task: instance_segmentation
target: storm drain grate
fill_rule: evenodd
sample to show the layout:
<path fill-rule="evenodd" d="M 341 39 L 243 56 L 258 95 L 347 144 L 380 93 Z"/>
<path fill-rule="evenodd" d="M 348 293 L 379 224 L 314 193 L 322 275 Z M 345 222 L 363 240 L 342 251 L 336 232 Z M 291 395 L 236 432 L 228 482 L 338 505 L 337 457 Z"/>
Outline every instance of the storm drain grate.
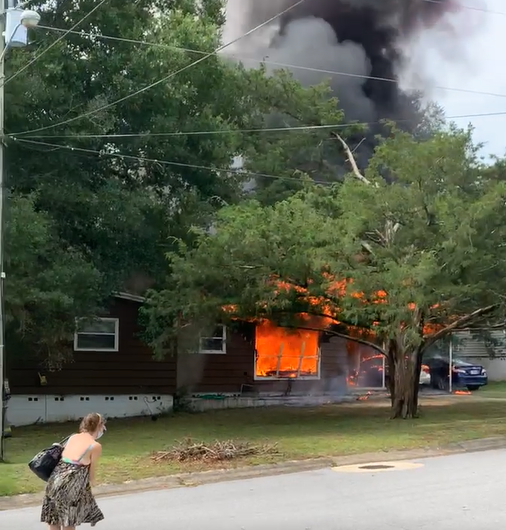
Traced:
<path fill-rule="evenodd" d="M 391 465 L 373 464 L 369 464 L 371 465 L 367 465 L 359 466 L 359 469 L 370 470 L 378 470 L 391 469 L 395 467 L 396 466 Z"/>

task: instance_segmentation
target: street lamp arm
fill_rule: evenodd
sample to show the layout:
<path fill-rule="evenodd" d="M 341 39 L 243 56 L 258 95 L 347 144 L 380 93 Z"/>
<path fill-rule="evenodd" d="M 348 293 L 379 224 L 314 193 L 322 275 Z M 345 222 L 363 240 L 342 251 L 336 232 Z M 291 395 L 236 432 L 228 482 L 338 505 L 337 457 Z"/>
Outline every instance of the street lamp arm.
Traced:
<path fill-rule="evenodd" d="M 4 61 L 6 53 L 7 53 L 11 39 L 13 38 L 17 31 L 23 24 L 21 22 L 17 24 L 17 25 L 12 32 L 12 33 L 8 39 L 6 37 L 5 42 L 5 46 L 4 46 L 0 55 L 0 62 Z"/>
<path fill-rule="evenodd" d="M 26 10 L 21 13 L 20 22 L 15 26 L 10 35 L 2 35 L 2 38 L 4 38 L 5 44 L 0 54 L 0 62 L 4 61 L 7 52 L 10 46 L 12 40 L 20 27 L 24 27 L 28 29 L 33 28 L 37 26 L 40 20 L 40 15 L 36 11 L 30 10 Z M 25 2 L 21 5 L 24 5 L 28 2 Z M 17 11 L 20 6 L 18 4 Z"/>

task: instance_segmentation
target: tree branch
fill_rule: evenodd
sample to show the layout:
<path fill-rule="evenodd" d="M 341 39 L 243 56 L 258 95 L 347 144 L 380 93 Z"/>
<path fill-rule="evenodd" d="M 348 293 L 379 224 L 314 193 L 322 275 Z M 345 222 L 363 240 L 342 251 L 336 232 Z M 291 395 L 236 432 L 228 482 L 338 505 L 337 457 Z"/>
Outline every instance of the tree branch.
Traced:
<path fill-rule="evenodd" d="M 335 325 L 339 325 L 371 331 L 371 328 L 367 325 L 356 324 L 349 322 L 347 322 L 339 318 L 325 313 L 321 313 L 317 311 L 312 311 L 310 307 L 305 307 L 299 311 L 295 312 L 287 311 L 275 311 L 270 314 L 273 315 L 281 315 L 285 314 L 290 315 L 295 317 L 301 314 L 306 314 L 314 317 L 331 320 L 333 321 Z M 266 313 L 264 317 L 265 319 L 268 315 Z M 327 299 L 331 304 L 331 299 Z"/>
<path fill-rule="evenodd" d="M 486 307 L 478 309 L 473 312 L 458 319 L 449 325 L 442 329 L 438 331 L 433 335 L 427 338 L 424 344 L 422 349 L 425 350 L 429 346 L 435 343 L 441 338 L 445 336 L 452 331 L 459 328 L 477 318 L 491 312 L 499 306 L 499 304 L 493 304 Z"/>
<path fill-rule="evenodd" d="M 348 145 L 344 139 L 336 132 L 332 132 L 335 138 L 339 140 L 343 147 L 348 158 L 347 160 L 350 164 L 352 168 L 353 173 L 357 179 L 366 184 L 371 186 L 371 182 L 360 172 L 354 156 Z M 362 242 L 362 247 L 370 253 L 370 254 L 374 255 L 374 252 L 371 246 L 366 242 Z M 385 237 L 378 231 L 375 232 L 383 238 Z M 377 184 L 374 185 L 377 187 Z"/>
<path fill-rule="evenodd" d="M 371 183 L 360 171 L 357 164 L 354 156 L 348 145 L 344 139 L 337 133 L 333 132 L 332 134 L 339 140 L 343 147 L 348 158 L 348 162 L 350 163 L 353 172 L 356 178 L 366 184 L 371 185 Z"/>
<path fill-rule="evenodd" d="M 339 140 L 343 147 L 348 158 L 347 160 L 350 164 L 353 172 L 356 178 L 361 181 L 369 185 L 371 184 L 369 180 L 361 173 L 359 169 L 353 154 L 345 140 L 337 133 L 333 132 L 332 134 Z"/>
<path fill-rule="evenodd" d="M 386 351 L 382 348 L 374 343 L 363 339 L 351 336 L 331 330 L 325 331 L 325 332 L 341 338 L 367 346 L 377 351 L 386 357 L 387 355 Z"/>
<path fill-rule="evenodd" d="M 386 351 L 376 344 L 361 338 L 351 336 L 343 333 L 337 332 L 331 329 L 323 328 L 316 328 L 308 326 L 303 327 L 296 325 L 298 326 L 283 326 L 292 329 L 299 329 L 318 332 L 325 333 L 348 340 L 352 342 L 358 343 L 369 347 L 377 351 L 383 355 L 387 357 Z"/>

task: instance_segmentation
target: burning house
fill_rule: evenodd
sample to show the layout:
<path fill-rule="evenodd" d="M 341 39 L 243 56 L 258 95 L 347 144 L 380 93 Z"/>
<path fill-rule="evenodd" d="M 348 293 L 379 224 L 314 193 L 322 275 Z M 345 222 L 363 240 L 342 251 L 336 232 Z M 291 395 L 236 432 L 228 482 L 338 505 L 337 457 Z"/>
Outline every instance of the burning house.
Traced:
<path fill-rule="evenodd" d="M 195 407 L 224 406 L 255 406 L 304 399 L 307 403 L 342 399 L 350 386 L 358 387 L 368 385 L 382 387 L 382 380 L 364 376 L 363 361 L 375 355 L 371 348 L 349 345 L 347 341 L 318 330 L 281 328 L 269 321 L 243 322 L 236 326 L 216 326 L 211 336 L 200 337 L 194 352 L 184 351 L 160 361 L 154 360 L 152 352 L 139 338 L 138 312 L 143 302 L 141 297 L 123 293 L 112 298 L 108 312 L 76 332 L 73 343 L 73 359 L 56 370 L 27 353 L 8 356 L 7 374 L 11 396 L 8 406 L 8 421 L 13 425 L 24 425 L 39 422 L 62 421 L 78 418 L 90 410 L 98 410 L 110 417 L 121 417 L 159 414 L 172 409 L 175 396 L 182 392 L 194 401 Z"/>
<path fill-rule="evenodd" d="M 171 411 L 175 395 L 183 389 L 191 395 L 206 395 L 234 400 L 235 406 L 248 396 L 268 396 L 279 399 L 300 395 L 337 396 L 345 394 L 349 386 L 382 388 L 385 382 L 385 361 L 370 348 L 327 334 L 323 325 L 320 330 L 280 328 L 271 322 L 244 323 L 236 329 L 218 326 L 210 337 L 200 337 L 198 350 L 155 362 L 150 350 L 139 340 L 138 311 L 143 299 L 124 293 L 112 298 L 108 313 L 75 333 L 73 361 L 64 365 L 62 370 L 54 371 L 27 354 L 9 357 L 7 371 L 11 396 L 8 407 L 8 420 L 15 425 L 75 419 L 94 409 L 114 418 Z M 446 24 L 438 39 L 452 35 L 451 16 L 457 9 L 457 0 L 306 0 L 283 17 L 225 50 L 230 57 L 253 67 L 264 61 L 268 71 L 287 66 L 304 85 L 319 83 L 328 77 L 348 120 L 357 120 L 372 123 L 365 140 L 356 151 L 357 160 L 365 160 L 370 153 L 381 118 L 390 118 L 404 127 L 416 128 L 420 119 L 417 102 L 401 88 L 401 76 L 409 68 L 409 47 L 423 33 Z M 295 4 L 297 0 L 228 0 L 225 40 L 229 41 Z M 419 88 L 423 88 L 423 79 L 419 77 Z"/>

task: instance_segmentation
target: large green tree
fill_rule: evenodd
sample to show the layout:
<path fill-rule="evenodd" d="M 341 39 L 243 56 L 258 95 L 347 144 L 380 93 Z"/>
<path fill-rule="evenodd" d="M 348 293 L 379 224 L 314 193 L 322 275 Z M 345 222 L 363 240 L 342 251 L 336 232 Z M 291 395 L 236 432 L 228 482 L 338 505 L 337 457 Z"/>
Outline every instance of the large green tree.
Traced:
<path fill-rule="evenodd" d="M 71 351 L 68 339 L 74 331 L 75 319 L 98 311 L 101 307 L 100 288 L 100 273 L 79 250 L 62 241 L 54 221 L 47 213 L 39 211 L 35 208 L 36 196 L 18 196 L 11 197 L 7 219 L 5 259 L 6 280 L 8 287 L 5 307 L 8 344 L 18 354 L 38 354 L 54 368 L 69 358 Z"/>
<path fill-rule="evenodd" d="M 239 136 L 233 132 L 210 136 L 177 135 L 182 131 L 233 130 L 251 125 L 251 105 L 241 97 L 244 82 L 241 70 L 226 64 L 216 56 L 118 104 L 112 104 L 187 66 L 202 55 L 183 51 L 188 48 L 210 52 L 219 46 L 222 15 L 217 1 L 175 1 L 158 16 L 154 15 L 161 2 L 144 0 L 129 2 L 109 0 L 77 27 L 84 35 L 70 34 L 9 82 L 12 75 L 61 37 L 60 31 L 39 29 L 32 35 L 34 42 L 28 47 L 11 53 L 8 62 L 6 89 L 6 129 L 20 140 L 9 142 L 7 163 L 10 189 L 14 192 L 28 193 L 37 190 L 37 207 L 49 213 L 55 220 L 63 238 L 83 249 L 103 274 L 107 289 L 120 284 L 135 271 L 148 269 L 153 276 L 161 272 L 162 255 L 175 218 L 187 212 L 185 205 L 189 200 L 193 205 L 192 222 L 212 210 L 209 200 L 214 196 L 232 202 L 238 191 L 237 181 L 222 173 L 187 166 L 227 168 L 238 147 Z M 79 2 L 59 1 L 44 7 L 35 2 L 30 7 L 41 10 L 43 26 L 69 29 L 98 5 L 95 0 L 84 0 Z M 75 147 L 77 151 L 22 141 L 28 140 Z M 114 152 L 134 156 L 127 158 L 105 156 Z M 134 41 L 149 41 L 155 45 L 141 45 Z M 30 135 L 25 132 L 50 127 Z M 86 135 L 114 135 L 110 137 L 90 137 Z M 143 158 L 172 162 L 166 164 Z M 110 40 L 110 36 L 125 40 Z M 172 132 L 177 136 L 162 136 Z M 51 127 L 69 120 L 67 124 Z"/>
<path fill-rule="evenodd" d="M 52 245 L 78 253 L 79 260 L 66 262 L 68 278 L 73 277 L 82 263 L 96 274 L 95 290 L 82 290 L 73 307 L 87 313 L 96 309 L 96 299 L 104 300 L 112 291 L 121 289 L 132 276 L 148 276 L 155 284 L 166 276 L 165 253 L 174 250 L 174 237 L 192 243 L 191 226 L 210 226 L 213 213 L 224 205 L 236 204 L 245 195 L 245 183 L 254 180 L 259 194 L 274 183 L 286 185 L 276 192 L 282 198 L 300 189 L 301 169 L 309 171 L 303 149 L 316 146 L 329 135 L 321 130 L 267 135 L 255 131 L 274 121 L 279 125 L 317 125 L 341 122 L 344 117 L 324 86 L 304 89 L 283 71 L 268 77 L 263 70 L 248 70 L 213 53 L 222 43 L 223 7 L 222 0 L 175 0 L 169 3 L 153 0 L 109 0 L 99 7 L 97 0 L 60 0 L 53 2 L 31 1 L 27 6 L 42 13 L 41 27 L 30 33 L 31 45 L 8 52 L 6 78 L 6 173 L 10 200 L 29 198 L 34 216 L 42 215 L 51 226 Z M 36 284 L 19 286 L 28 277 L 18 277 L 18 268 L 13 267 L 6 283 L 6 295 L 27 308 L 36 308 L 20 299 L 40 287 Z M 243 171 L 227 171 L 235 157 L 243 157 Z M 75 310 L 59 313 L 67 330 Z M 43 285 L 48 300 L 53 294 L 54 284 Z M 63 36 L 62 30 L 76 26 L 73 33 Z M 37 266 L 37 262 L 27 261 L 23 267 Z M 252 176 L 247 170 L 263 174 Z"/>
<path fill-rule="evenodd" d="M 502 318 L 504 306 L 506 250 L 503 242 L 506 235 L 505 210 L 506 186 L 480 163 L 468 132 L 452 130 L 435 133 L 427 141 L 416 141 L 412 136 L 394 130 L 377 148 L 364 174 L 359 173 L 344 139 L 337 137 L 347 153 L 353 169 L 342 184 L 330 186 L 313 185 L 308 179 L 306 190 L 272 206 L 266 206 L 254 201 L 227 208 L 218 213 L 213 234 L 199 231 L 198 244 L 190 247 L 182 245 L 179 252 L 170 255 L 171 278 L 166 290 L 152 294 L 145 312 L 153 346 L 162 350 L 179 330 L 190 322 L 207 322 L 211 319 L 266 317 L 288 326 L 307 326 L 300 313 L 331 317 L 332 322 L 321 320 L 321 330 L 367 343 L 384 354 L 388 361 L 393 417 L 411 418 L 417 415 L 419 374 L 424 350 L 456 329 Z M 280 289 L 279 279 L 294 287 Z"/>

